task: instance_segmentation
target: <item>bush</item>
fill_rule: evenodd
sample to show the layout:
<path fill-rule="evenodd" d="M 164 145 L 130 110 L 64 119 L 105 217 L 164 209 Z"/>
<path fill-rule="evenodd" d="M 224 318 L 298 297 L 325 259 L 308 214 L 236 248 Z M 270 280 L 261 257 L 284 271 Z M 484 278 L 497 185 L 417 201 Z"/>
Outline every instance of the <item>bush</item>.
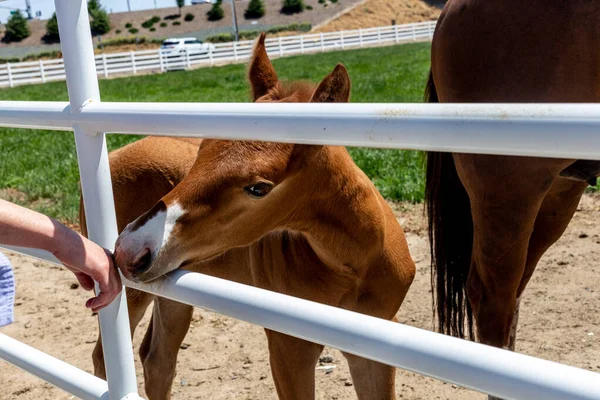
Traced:
<path fill-rule="evenodd" d="M 257 19 L 263 17 L 265 14 L 265 8 L 263 0 L 251 0 L 246 10 L 244 15 L 246 19 Z"/>
<path fill-rule="evenodd" d="M 126 29 L 132 28 L 132 24 L 130 23 L 126 23 L 125 26 Z"/>
<path fill-rule="evenodd" d="M 17 10 L 8 20 L 5 26 L 6 31 L 5 32 L 4 41 L 9 42 L 17 42 L 22 40 L 26 38 L 30 35 L 30 32 L 27 21 L 23 15 Z"/>
<path fill-rule="evenodd" d="M 284 13 L 288 14 L 299 13 L 303 11 L 305 7 L 303 0 L 284 0 L 281 12 Z"/>
<path fill-rule="evenodd" d="M 179 21 L 174 21 L 172 24 L 172 25 L 177 26 L 181 25 L 181 22 Z"/>
<path fill-rule="evenodd" d="M 140 31 L 136 28 L 132 28 L 128 30 L 129 33 L 134 34 L 138 33 Z"/>
<path fill-rule="evenodd" d="M 154 43 L 158 44 L 162 43 L 163 39 L 157 38 L 153 39 L 149 39 L 145 37 L 120 37 L 122 38 L 117 38 L 106 40 L 101 43 L 96 47 L 104 46 L 102 47 L 118 46 L 130 44 Z"/>
<path fill-rule="evenodd" d="M 59 32 L 56 13 L 53 13 L 52 17 L 47 21 L 46 26 L 46 33 L 43 38 L 45 42 L 50 43 L 60 42 Z"/>
<path fill-rule="evenodd" d="M 115 32 L 116 34 L 120 34 L 122 31 L 119 29 L 118 28 Z"/>
<path fill-rule="evenodd" d="M 165 22 L 161 22 L 160 25 L 161 28 L 167 27 L 168 24 Z"/>
<path fill-rule="evenodd" d="M 189 13 L 187 13 L 184 18 L 185 21 L 188 22 L 192 21 L 195 18 L 193 14 Z"/>
<path fill-rule="evenodd" d="M 266 33 L 273 34 L 284 32 L 293 32 L 295 31 L 306 32 L 310 31 L 312 27 L 311 24 L 305 23 L 299 24 L 293 23 L 295 24 L 277 26 L 273 27 L 266 31 Z M 205 37 L 204 41 L 212 43 L 219 43 L 230 42 L 235 40 L 234 34 L 230 33 L 225 33 Z M 259 36 L 261 31 L 240 31 L 239 34 L 239 40 L 251 40 Z"/>
<path fill-rule="evenodd" d="M 313 10 L 313 6 L 309 5 L 307 5 L 306 8 L 308 10 Z"/>
<path fill-rule="evenodd" d="M 152 27 L 148 30 L 151 32 L 155 32 L 156 30 L 156 28 L 154 27 Z"/>
<path fill-rule="evenodd" d="M 152 27 L 154 23 L 150 20 L 146 20 L 148 21 L 145 21 L 140 25 L 144 28 L 148 29 Z"/>
<path fill-rule="evenodd" d="M 216 21 L 221 20 L 224 16 L 224 12 L 221 6 L 222 0 L 217 0 L 213 5 L 209 11 L 207 12 L 207 16 L 209 21 Z"/>
<path fill-rule="evenodd" d="M 153 16 L 150 20 L 153 24 L 156 23 L 160 22 L 161 18 L 157 16 Z"/>
<path fill-rule="evenodd" d="M 318 0 L 319 5 L 320 4 L 323 4 L 327 1 L 325 0 Z"/>
<path fill-rule="evenodd" d="M 337 0 L 330 0 L 332 4 L 333 3 L 337 3 L 339 1 Z"/>
<path fill-rule="evenodd" d="M 108 33 L 111 29 L 110 24 L 110 20 L 108 15 L 104 9 L 102 8 L 97 0 L 88 0 L 88 11 L 91 18 L 90 25 L 91 30 L 93 35 L 100 35 Z"/>

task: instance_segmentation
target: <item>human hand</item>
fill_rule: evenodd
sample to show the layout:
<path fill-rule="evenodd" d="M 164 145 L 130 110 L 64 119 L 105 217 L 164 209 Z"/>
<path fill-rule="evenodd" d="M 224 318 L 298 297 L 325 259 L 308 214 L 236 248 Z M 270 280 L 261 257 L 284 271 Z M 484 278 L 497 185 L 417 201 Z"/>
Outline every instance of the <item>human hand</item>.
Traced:
<path fill-rule="evenodd" d="M 94 297 L 87 300 L 85 306 L 95 312 L 97 312 L 111 303 L 121 291 L 122 287 L 120 276 L 114 264 L 112 254 L 107 250 L 103 248 L 74 232 L 70 235 L 78 235 L 78 241 L 71 240 L 63 242 L 63 246 L 55 251 L 54 254 L 66 267 L 74 273 L 82 288 L 89 291 L 94 289 L 94 281 L 98 282 L 99 288 L 99 293 Z M 76 245 L 76 249 L 72 248 Z"/>

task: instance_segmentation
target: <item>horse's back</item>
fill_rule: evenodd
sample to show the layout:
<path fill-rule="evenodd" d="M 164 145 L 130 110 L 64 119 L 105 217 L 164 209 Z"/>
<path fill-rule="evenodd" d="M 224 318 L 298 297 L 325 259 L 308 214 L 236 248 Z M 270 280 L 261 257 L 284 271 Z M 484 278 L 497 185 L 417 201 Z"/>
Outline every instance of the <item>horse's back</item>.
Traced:
<path fill-rule="evenodd" d="M 446 102 L 591 102 L 600 101 L 600 6 L 600 2 L 585 0 L 559 1 L 523 0 L 449 0 L 439 20 L 432 46 L 432 69 L 440 100 Z"/>
<path fill-rule="evenodd" d="M 161 137 L 147 137 L 127 145 L 110 153 L 109 158 L 118 229 L 120 233 L 127 224 L 131 222 L 154 205 L 177 185 L 189 171 L 196 157 L 200 143 L 200 139 L 192 139 Z M 87 234 L 87 228 L 83 208 L 84 203 L 80 202 L 80 222 L 83 234 Z"/>

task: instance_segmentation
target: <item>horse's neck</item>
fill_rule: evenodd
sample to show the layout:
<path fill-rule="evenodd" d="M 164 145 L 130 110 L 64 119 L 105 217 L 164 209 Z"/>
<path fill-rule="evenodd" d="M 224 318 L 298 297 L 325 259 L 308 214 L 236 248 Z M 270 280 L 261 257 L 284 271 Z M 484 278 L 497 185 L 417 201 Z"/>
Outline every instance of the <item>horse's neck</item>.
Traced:
<path fill-rule="evenodd" d="M 346 150 L 340 147 L 327 147 L 323 156 L 325 161 L 315 164 L 315 170 L 307 174 L 304 180 L 319 188 L 318 193 L 307 208 L 304 215 L 291 224 L 288 229 L 302 233 L 303 237 L 321 261 L 332 268 L 362 270 L 371 258 L 382 252 L 386 226 L 386 215 L 383 208 L 387 206 L 381 203 L 382 199 L 369 179 L 352 161 Z"/>

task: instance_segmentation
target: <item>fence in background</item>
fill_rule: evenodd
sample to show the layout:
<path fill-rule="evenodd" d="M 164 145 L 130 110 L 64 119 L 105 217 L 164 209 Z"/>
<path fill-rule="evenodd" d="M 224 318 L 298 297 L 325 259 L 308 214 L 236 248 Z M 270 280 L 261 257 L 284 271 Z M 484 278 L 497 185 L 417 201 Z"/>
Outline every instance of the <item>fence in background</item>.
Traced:
<path fill-rule="evenodd" d="M 162 49 L 103 54 L 95 55 L 96 73 L 102 77 L 133 75 L 150 72 L 162 72 L 173 70 L 189 69 L 204 66 L 211 66 L 244 61 L 250 57 L 254 41 L 241 41 L 215 44 L 203 53 L 188 51 L 176 54 L 172 54 Z M 285 36 L 266 39 L 267 51 L 271 57 L 282 57 L 300 54 L 350 49 L 370 46 L 385 45 L 432 39 L 436 21 L 326 33 L 309 34 L 296 36 Z M 0 64 L 0 87 L 12 87 L 17 85 L 42 83 L 65 79 L 64 60 L 59 59 Z"/>

